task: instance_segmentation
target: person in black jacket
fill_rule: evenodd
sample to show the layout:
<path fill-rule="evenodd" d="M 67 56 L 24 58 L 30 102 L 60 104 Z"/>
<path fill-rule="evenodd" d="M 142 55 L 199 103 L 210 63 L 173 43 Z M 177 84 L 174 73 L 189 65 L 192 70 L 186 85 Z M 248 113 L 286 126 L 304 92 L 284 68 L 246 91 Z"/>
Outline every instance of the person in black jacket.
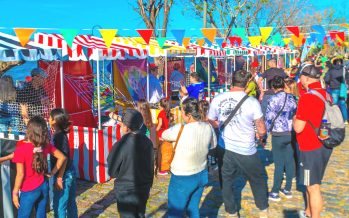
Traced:
<path fill-rule="evenodd" d="M 326 74 L 324 78 L 326 84 L 330 87 L 331 91 L 331 95 L 333 100 L 333 103 L 338 105 L 342 113 L 343 118 L 346 124 L 347 124 L 348 120 L 348 114 L 346 104 L 347 94 L 348 76 L 346 72 L 346 70 L 343 65 L 343 59 L 339 58 L 335 58 L 334 60 L 333 58 L 333 65 Z"/>
<path fill-rule="evenodd" d="M 154 174 L 154 161 L 153 146 L 151 141 L 141 130 L 143 126 L 143 117 L 139 111 L 132 109 L 128 109 L 122 118 L 121 126 L 121 130 L 123 134 L 122 138 L 114 144 L 112 149 L 108 157 L 108 172 L 111 177 L 115 179 L 114 188 L 120 217 L 145 217 L 146 203 L 148 199 L 150 190 L 152 186 Z"/>

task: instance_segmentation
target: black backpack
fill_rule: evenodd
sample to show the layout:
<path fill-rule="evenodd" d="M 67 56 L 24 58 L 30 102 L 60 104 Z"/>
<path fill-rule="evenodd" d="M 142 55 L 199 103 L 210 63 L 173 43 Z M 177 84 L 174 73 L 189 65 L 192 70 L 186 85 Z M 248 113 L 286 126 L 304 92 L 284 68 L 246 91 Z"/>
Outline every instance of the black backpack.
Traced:
<path fill-rule="evenodd" d="M 330 129 L 329 138 L 322 140 L 321 141 L 325 147 L 329 148 L 333 148 L 339 145 L 344 141 L 345 135 L 345 126 L 341 111 L 340 110 L 338 106 L 338 105 L 331 104 L 329 100 L 328 94 L 326 93 L 327 97 L 327 101 L 318 91 L 314 90 L 309 90 L 308 94 L 309 93 L 312 94 L 320 98 L 325 104 L 325 109 L 323 117 L 323 119 L 326 119 L 330 124 Z M 318 136 L 319 134 L 319 128 L 315 128 L 311 121 L 308 121 L 316 133 Z"/>

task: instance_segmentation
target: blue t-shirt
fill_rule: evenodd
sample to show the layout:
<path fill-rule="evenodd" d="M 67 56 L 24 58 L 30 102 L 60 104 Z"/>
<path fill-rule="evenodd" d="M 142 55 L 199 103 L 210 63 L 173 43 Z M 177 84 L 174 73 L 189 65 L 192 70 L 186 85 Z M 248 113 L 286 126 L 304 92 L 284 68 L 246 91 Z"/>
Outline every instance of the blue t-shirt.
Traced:
<path fill-rule="evenodd" d="M 199 98 L 199 94 L 203 92 L 205 87 L 203 82 L 199 82 L 199 83 L 192 84 L 187 87 L 187 89 L 189 97 L 195 98 L 197 99 Z"/>

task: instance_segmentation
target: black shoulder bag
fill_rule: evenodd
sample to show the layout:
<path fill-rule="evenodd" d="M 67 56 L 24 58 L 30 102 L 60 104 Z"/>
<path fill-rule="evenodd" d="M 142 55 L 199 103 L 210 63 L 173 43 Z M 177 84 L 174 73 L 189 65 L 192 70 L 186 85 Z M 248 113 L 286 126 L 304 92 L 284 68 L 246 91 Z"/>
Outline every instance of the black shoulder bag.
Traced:
<path fill-rule="evenodd" d="M 269 132 L 271 132 L 274 126 L 276 119 L 279 117 L 283 110 L 285 106 L 287 99 L 288 94 L 286 92 L 284 103 L 281 109 L 277 114 L 273 120 L 270 127 Z"/>
<path fill-rule="evenodd" d="M 246 95 L 245 95 L 236 106 L 229 116 L 220 127 L 219 130 L 222 132 L 224 129 L 235 115 L 238 110 L 242 105 L 245 100 L 250 96 Z"/>

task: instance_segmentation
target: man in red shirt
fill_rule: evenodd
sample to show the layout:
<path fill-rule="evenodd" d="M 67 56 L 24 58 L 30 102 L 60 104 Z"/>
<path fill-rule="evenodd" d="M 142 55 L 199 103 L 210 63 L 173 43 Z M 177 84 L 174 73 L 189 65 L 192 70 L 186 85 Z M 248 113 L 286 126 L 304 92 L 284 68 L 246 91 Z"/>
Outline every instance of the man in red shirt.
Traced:
<path fill-rule="evenodd" d="M 321 182 L 323 178 L 326 166 L 332 152 L 332 149 L 328 149 L 324 147 L 319 139 L 317 134 L 309 122 L 313 124 L 314 128 L 319 128 L 321 124 L 323 115 L 325 110 L 325 106 L 322 100 L 317 96 L 308 92 L 300 97 L 297 112 L 293 124 L 300 150 L 300 175 L 299 182 L 306 186 L 306 197 L 307 206 L 305 211 L 300 211 L 300 217 L 306 217 L 319 218 L 323 206 L 323 202 L 320 189 Z M 300 81 L 303 87 L 308 90 L 314 90 L 318 92 L 326 98 L 328 94 L 322 87 L 319 79 L 321 75 L 320 71 L 312 64 L 306 64 L 301 68 L 300 75 Z"/>

